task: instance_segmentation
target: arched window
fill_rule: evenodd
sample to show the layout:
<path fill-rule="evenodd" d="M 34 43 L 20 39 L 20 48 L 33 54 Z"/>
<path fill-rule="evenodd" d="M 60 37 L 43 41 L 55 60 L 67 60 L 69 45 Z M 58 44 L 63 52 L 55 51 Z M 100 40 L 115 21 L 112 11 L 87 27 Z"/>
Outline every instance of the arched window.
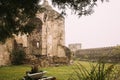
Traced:
<path fill-rule="evenodd" d="M 40 42 L 34 39 L 33 38 L 32 45 L 34 48 L 40 48 Z"/>
<path fill-rule="evenodd" d="M 40 46 L 40 44 L 37 40 L 36 47 L 39 48 Z"/>

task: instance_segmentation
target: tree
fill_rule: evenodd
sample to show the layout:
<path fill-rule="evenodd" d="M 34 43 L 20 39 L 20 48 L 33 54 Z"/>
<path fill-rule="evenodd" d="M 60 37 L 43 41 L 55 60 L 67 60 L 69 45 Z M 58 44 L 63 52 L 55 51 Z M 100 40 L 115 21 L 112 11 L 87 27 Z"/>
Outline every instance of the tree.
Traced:
<path fill-rule="evenodd" d="M 13 34 L 18 34 L 19 32 L 24 33 L 29 33 L 33 30 L 35 25 L 31 23 L 32 24 L 27 24 L 29 23 L 31 18 L 34 18 L 37 11 L 42 9 L 40 5 L 39 6 L 39 2 L 42 0 L 0 0 L 0 40 L 1 42 L 5 42 L 7 38 L 13 37 Z M 66 14 L 65 13 L 66 8 L 70 8 L 74 13 L 75 14 L 79 15 L 79 16 L 91 14 L 93 13 L 93 8 L 96 4 L 97 0 L 52 0 L 52 4 L 56 7 L 57 5 L 59 9 L 62 9 L 62 14 Z M 102 2 L 104 1 L 102 0 L 101 0 Z"/>
<path fill-rule="evenodd" d="M 97 5 L 97 3 L 96 5 L 97 0 L 52 0 L 53 3 L 51 3 L 55 6 L 58 6 L 59 9 L 62 9 L 62 13 L 66 13 L 65 12 L 67 8 L 71 9 L 73 13 L 78 15 L 79 16 L 92 14 L 94 12 L 93 9 L 94 6 Z M 102 0 L 101 0 L 102 2 L 104 1 Z"/>
<path fill-rule="evenodd" d="M 13 34 L 18 34 L 19 32 L 28 33 L 26 32 L 31 32 L 33 29 L 33 24 L 32 26 L 28 24 L 27 24 L 31 18 L 35 17 L 35 13 L 37 12 L 38 8 L 38 4 L 39 0 L 0 0 L 0 41 L 4 42 L 6 39 L 13 36 Z"/>

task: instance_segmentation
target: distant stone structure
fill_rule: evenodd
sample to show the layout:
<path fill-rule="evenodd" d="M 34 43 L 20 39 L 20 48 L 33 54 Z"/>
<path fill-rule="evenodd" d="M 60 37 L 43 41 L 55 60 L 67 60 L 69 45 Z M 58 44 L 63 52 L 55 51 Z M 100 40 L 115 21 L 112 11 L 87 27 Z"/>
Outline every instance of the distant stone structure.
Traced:
<path fill-rule="evenodd" d="M 115 53 L 115 51 L 117 48 L 117 46 L 106 47 L 94 48 L 85 49 L 81 49 L 81 47 L 77 47 L 81 45 L 79 44 L 70 44 L 69 47 L 73 53 L 75 58 L 77 58 L 81 60 L 90 61 L 96 61 L 104 58 L 104 61 L 109 62 L 119 62 L 120 61 L 120 57 L 119 53 Z"/>
<path fill-rule="evenodd" d="M 74 56 L 76 52 L 76 51 L 81 49 L 81 44 L 79 43 L 75 43 L 73 44 L 69 44 L 69 48 L 73 54 Z"/>
<path fill-rule="evenodd" d="M 50 65 L 49 64 L 59 63 L 60 60 L 60 63 L 69 63 L 70 59 L 70 52 L 68 48 L 64 46 L 65 44 L 65 25 L 65 21 L 64 17 L 59 14 L 59 13 L 52 9 L 52 8 L 48 3 L 46 0 L 44 0 L 42 7 L 45 10 L 42 12 L 37 11 L 36 18 L 35 18 L 30 21 L 36 25 L 36 27 L 33 32 L 29 35 L 22 35 L 15 36 L 15 39 L 9 41 L 12 41 L 8 43 L 12 44 L 11 45 L 10 51 L 17 49 L 21 43 L 23 48 L 20 49 L 24 49 L 27 55 L 27 63 L 31 63 L 35 62 L 39 64 L 40 62 L 41 66 L 45 66 L 46 64 Z M 7 43 L 4 45 L 0 45 L 1 48 L 0 53 L 0 65 L 6 65 L 9 60 L 10 63 L 10 52 L 6 52 L 7 47 Z M 4 49 L 5 46 L 5 51 Z M 4 57 L 7 56 L 9 57 Z M 57 62 L 56 60 L 57 58 Z M 8 47 L 9 49 L 9 46 Z"/>
<path fill-rule="evenodd" d="M 111 46 L 113 47 L 105 47 L 95 48 L 83 49 L 80 50 L 80 49 L 76 51 L 76 54 L 90 54 L 97 53 L 95 54 L 107 53 L 105 54 L 112 52 L 113 49 L 115 49 L 115 46 Z"/>

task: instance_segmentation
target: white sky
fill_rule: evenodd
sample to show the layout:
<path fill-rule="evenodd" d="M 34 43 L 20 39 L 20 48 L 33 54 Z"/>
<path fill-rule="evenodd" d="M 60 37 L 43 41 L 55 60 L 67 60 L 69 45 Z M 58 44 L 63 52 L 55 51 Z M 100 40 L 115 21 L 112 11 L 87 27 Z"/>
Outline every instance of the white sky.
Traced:
<path fill-rule="evenodd" d="M 102 5 L 101 3 L 95 8 L 95 12 L 92 15 L 84 17 L 84 16 L 80 18 L 79 18 L 74 15 L 68 15 L 67 19 L 66 17 L 65 27 L 66 33 L 65 32 L 66 36 L 66 45 L 74 43 L 80 43 L 82 44 L 82 48 L 89 48 L 100 47 L 115 46 L 119 44 L 120 44 L 120 0 L 111 0 L 108 2 L 104 2 Z"/>
<path fill-rule="evenodd" d="M 88 16 L 84 16 L 80 18 L 77 17 L 79 16 L 71 15 L 69 11 L 66 12 L 68 12 L 68 16 L 64 19 L 66 19 L 65 22 L 65 33 L 66 45 L 74 43 L 80 43 L 82 44 L 82 48 L 91 48 L 100 47 L 115 46 L 119 44 L 120 44 L 120 0 L 110 0 L 109 2 L 99 3 L 99 5 L 95 8 L 95 12 L 92 15 Z"/>

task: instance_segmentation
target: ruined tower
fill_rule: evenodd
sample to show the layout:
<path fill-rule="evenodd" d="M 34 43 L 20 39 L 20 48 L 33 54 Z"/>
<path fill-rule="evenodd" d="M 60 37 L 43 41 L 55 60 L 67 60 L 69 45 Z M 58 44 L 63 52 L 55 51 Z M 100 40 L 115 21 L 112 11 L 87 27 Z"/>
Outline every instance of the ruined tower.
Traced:
<path fill-rule="evenodd" d="M 59 61 L 62 62 L 68 62 L 67 60 L 71 58 L 68 58 L 69 54 L 68 55 L 69 51 L 68 48 L 64 46 L 65 44 L 65 24 L 64 26 L 65 21 L 64 17 L 56 11 L 49 5 L 48 1 L 44 0 L 44 2 L 41 7 L 42 7 L 43 11 L 38 11 L 35 18 L 30 21 L 31 22 L 34 24 L 35 24 L 35 28 L 31 34 L 29 35 L 21 35 L 15 36 L 15 42 L 16 42 L 14 45 L 14 41 L 10 41 L 12 48 L 10 47 L 11 52 L 13 49 L 14 51 L 15 45 L 23 44 L 22 45 L 23 49 L 25 49 L 25 51 L 29 59 L 29 60 L 33 60 L 33 58 L 39 60 L 38 63 L 43 62 L 44 62 L 45 57 L 48 62 L 51 61 L 48 58 L 52 59 L 53 61 L 51 62 L 55 63 Z M 8 52 L 0 54 L 0 65 L 7 65 L 10 57 L 10 52 Z M 9 46 L 5 45 L 0 45 L 0 48 L 6 47 L 5 48 L 4 50 L 8 49 Z M 40 59 L 42 58 L 39 56 L 44 56 L 44 58 Z M 7 55 L 8 55 L 8 57 L 4 57 Z M 0 51 L 3 52 L 1 49 Z"/>
<path fill-rule="evenodd" d="M 37 22 L 37 24 L 38 24 L 36 28 L 30 36 L 28 40 L 30 41 L 29 44 L 29 46 L 28 47 L 32 45 L 34 45 L 29 49 L 32 50 L 31 52 L 36 50 L 36 52 L 33 52 L 33 54 L 40 55 L 52 56 L 65 57 L 65 53 L 63 49 L 60 47 L 65 45 L 65 31 L 64 26 L 65 28 L 64 23 L 64 17 L 62 16 L 57 12 L 49 5 L 48 1 L 44 0 L 43 5 L 42 3 L 42 8 L 45 10 L 42 12 L 37 11 L 39 12 L 36 15 L 36 19 L 32 22 Z"/>

